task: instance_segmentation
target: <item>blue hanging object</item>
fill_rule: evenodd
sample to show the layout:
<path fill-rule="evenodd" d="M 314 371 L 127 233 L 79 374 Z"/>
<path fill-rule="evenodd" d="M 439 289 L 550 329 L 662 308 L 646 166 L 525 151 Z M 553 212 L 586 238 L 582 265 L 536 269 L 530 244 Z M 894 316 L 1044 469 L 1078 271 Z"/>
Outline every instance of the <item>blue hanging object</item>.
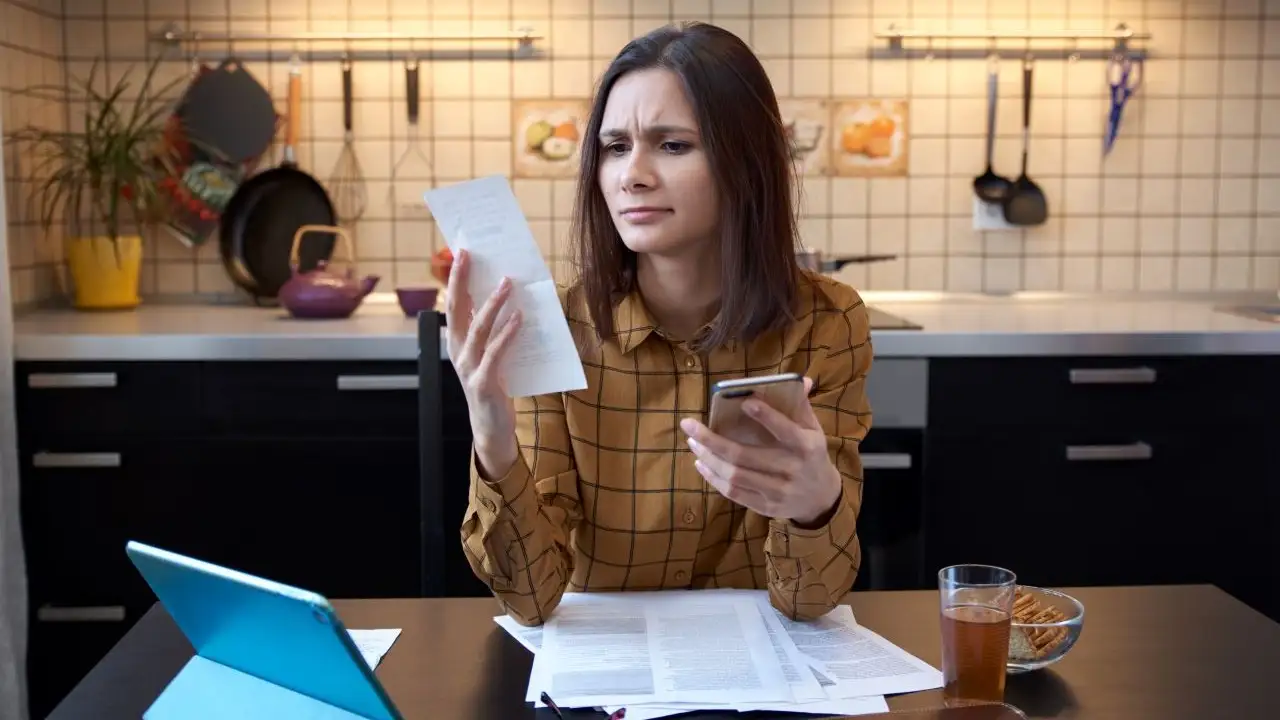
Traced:
<path fill-rule="evenodd" d="M 1124 107 L 1132 95 L 1142 85 L 1143 73 L 1142 59 L 1133 59 L 1126 54 L 1118 54 L 1113 57 L 1108 66 L 1108 80 L 1110 88 L 1111 102 L 1108 124 L 1104 140 L 1104 155 L 1108 155 L 1111 151 L 1118 133 Z"/>

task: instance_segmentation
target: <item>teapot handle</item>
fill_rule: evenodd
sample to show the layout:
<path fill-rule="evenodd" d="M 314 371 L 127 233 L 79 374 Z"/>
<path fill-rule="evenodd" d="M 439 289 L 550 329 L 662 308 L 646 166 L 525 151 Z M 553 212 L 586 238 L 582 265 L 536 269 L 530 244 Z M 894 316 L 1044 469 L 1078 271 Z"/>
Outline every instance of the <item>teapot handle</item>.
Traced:
<path fill-rule="evenodd" d="M 352 253 L 352 243 L 348 231 L 344 228 L 337 226 L 310 224 L 299 226 L 294 235 L 290 253 L 289 263 L 292 270 L 297 271 L 299 264 L 299 257 L 298 253 L 300 242 L 303 236 L 310 232 L 326 233 L 336 235 L 339 241 L 335 244 L 335 248 L 346 243 L 344 247 L 347 261 L 354 266 L 354 257 Z"/>

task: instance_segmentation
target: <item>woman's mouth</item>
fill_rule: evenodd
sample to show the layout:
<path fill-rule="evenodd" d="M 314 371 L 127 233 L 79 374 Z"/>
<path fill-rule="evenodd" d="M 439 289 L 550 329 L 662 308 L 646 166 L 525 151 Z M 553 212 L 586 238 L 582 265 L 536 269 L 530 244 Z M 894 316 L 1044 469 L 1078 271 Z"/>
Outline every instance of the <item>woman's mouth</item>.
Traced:
<path fill-rule="evenodd" d="M 660 220 L 672 212 L 671 209 L 647 206 L 624 209 L 620 215 L 629 223 L 637 225 L 648 224 Z"/>

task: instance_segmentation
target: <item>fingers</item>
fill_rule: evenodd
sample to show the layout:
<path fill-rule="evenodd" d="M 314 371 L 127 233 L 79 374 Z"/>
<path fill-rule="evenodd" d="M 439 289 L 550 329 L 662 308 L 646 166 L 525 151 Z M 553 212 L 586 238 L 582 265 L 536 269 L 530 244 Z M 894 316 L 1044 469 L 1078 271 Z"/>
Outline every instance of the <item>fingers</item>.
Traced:
<path fill-rule="evenodd" d="M 477 381 L 472 386 L 482 391 L 487 391 L 492 383 L 497 381 L 497 369 L 518 331 L 522 320 L 521 312 L 517 309 L 513 311 L 486 349 L 478 367 L 473 371 Z"/>
<path fill-rule="evenodd" d="M 472 301 L 466 289 L 470 263 L 469 252 L 460 250 L 451 267 L 447 283 L 446 322 L 450 339 L 460 348 L 470 324 L 472 308 Z"/>
<path fill-rule="evenodd" d="M 784 449 L 746 446 L 735 442 L 713 432 L 704 425 L 690 418 L 681 421 L 681 427 L 689 437 L 691 449 L 697 454 L 703 448 L 735 465 L 750 469 L 787 476 L 797 469 L 799 461 Z"/>
<path fill-rule="evenodd" d="M 701 459 L 695 461 L 695 467 L 704 478 L 710 484 L 722 495 L 731 501 L 756 512 L 765 517 L 772 517 L 776 509 L 776 504 L 760 490 L 745 483 L 724 477 Z"/>
<path fill-rule="evenodd" d="M 459 360 L 465 368 L 475 368 L 481 361 L 487 349 L 494 324 L 498 314 L 511 296 L 512 285 L 509 279 L 503 278 L 494 292 L 484 303 L 472 319 Z"/>
<path fill-rule="evenodd" d="M 804 436 L 804 429 L 791 419 L 766 403 L 754 398 L 746 400 L 741 406 L 745 413 L 761 425 L 782 444 L 788 447 L 795 448 L 801 447 Z"/>

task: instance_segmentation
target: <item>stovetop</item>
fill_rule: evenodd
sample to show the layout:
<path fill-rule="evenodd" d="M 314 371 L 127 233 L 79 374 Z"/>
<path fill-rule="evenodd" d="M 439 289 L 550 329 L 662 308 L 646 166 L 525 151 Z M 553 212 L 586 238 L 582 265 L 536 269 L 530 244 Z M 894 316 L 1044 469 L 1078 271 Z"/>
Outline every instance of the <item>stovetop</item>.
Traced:
<path fill-rule="evenodd" d="M 881 329 L 908 330 L 922 330 L 922 326 L 905 319 L 880 310 L 874 307 L 868 306 L 867 308 L 871 330 Z"/>

